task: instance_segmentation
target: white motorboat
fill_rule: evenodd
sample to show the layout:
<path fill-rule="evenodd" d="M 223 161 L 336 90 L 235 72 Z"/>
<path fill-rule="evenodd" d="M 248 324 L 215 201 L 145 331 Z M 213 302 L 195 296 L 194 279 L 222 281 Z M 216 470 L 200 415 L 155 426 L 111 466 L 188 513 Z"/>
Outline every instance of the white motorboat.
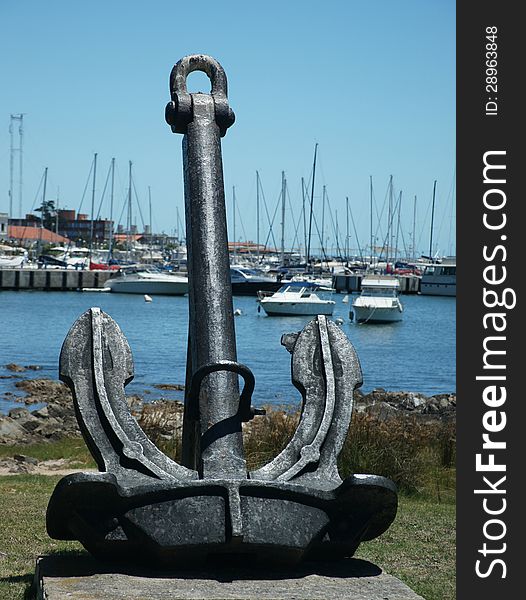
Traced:
<path fill-rule="evenodd" d="M 301 285 L 289 283 L 283 286 L 276 292 L 270 295 L 263 292 L 258 294 L 258 300 L 260 305 L 265 311 L 268 316 L 313 315 L 332 315 L 336 303 L 332 300 L 326 300 L 321 298 L 310 290 L 309 288 Z"/>
<path fill-rule="evenodd" d="M 134 294 L 163 295 L 183 295 L 188 293 L 188 277 L 181 274 L 166 273 L 143 270 L 135 272 L 122 272 L 118 276 L 110 278 L 106 283 L 111 292 Z"/>
<path fill-rule="evenodd" d="M 353 301 L 351 314 L 353 314 L 355 321 L 359 323 L 385 323 L 398 321 L 402 320 L 403 308 L 398 296 L 400 285 L 397 278 L 390 276 L 367 276 L 362 279 L 361 285 L 362 291 L 360 295 Z"/>
<path fill-rule="evenodd" d="M 23 248 L 6 245 L 0 245 L 0 268 L 22 268 L 24 264 L 28 262 L 28 252 Z"/>

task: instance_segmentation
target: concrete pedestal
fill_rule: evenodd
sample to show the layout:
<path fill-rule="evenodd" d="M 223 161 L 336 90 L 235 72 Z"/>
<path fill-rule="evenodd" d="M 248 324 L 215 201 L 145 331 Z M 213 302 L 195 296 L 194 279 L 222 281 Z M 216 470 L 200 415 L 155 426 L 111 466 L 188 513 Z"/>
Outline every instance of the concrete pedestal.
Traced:
<path fill-rule="evenodd" d="M 291 570 L 254 570 L 212 567 L 194 571 L 179 571 L 171 573 L 151 572 L 129 574 L 121 567 L 102 565 L 88 556 L 67 557 L 61 556 L 49 556 L 38 559 L 35 575 L 35 583 L 38 600 L 123 600 L 259 600 L 424 600 L 398 579 L 385 573 L 372 563 L 357 559 L 350 559 L 333 564 L 310 564 Z"/>

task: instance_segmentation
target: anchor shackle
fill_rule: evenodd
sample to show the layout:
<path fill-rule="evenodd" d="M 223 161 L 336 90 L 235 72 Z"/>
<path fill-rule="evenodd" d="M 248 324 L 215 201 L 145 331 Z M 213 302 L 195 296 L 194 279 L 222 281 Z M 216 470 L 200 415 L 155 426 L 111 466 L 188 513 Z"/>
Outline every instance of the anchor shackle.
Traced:
<path fill-rule="evenodd" d="M 171 100 L 167 105 L 165 111 L 166 122 L 171 126 L 172 132 L 186 134 L 188 125 L 194 118 L 193 109 L 192 94 L 188 93 L 186 82 L 187 76 L 193 71 L 201 71 L 207 74 L 211 82 L 211 94 L 214 105 L 215 120 L 220 130 L 221 138 L 225 135 L 227 129 L 235 122 L 235 114 L 229 106 L 227 96 L 227 80 L 225 72 L 221 65 L 212 57 L 200 54 L 186 56 L 178 61 L 171 71 L 170 80 L 170 88 Z"/>

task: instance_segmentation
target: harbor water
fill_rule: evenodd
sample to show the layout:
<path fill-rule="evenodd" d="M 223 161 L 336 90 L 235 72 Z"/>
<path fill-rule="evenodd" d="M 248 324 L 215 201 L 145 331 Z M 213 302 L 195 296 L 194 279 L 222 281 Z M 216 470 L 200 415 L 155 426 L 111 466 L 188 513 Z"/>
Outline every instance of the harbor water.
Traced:
<path fill-rule="evenodd" d="M 184 384 L 188 325 L 188 301 L 186 297 L 155 296 L 152 302 L 145 302 L 143 296 L 94 292 L 74 292 L 2 291 L 0 295 L 0 412 L 5 412 L 16 403 L 13 395 L 20 395 L 14 385 L 18 378 L 58 378 L 58 362 L 61 345 L 71 325 L 89 307 L 98 306 L 117 322 L 128 339 L 134 358 L 135 378 L 126 388 L 128 394 L 138 394 L 146 400 L 159 398 L 182 399 L 182 391 L 156 388 L 157 384 Z M 367 392 L 380 387 L 393 391 L 403 390 L 428 394 L 455 393 L 455 335 L 456 327 L 455 298 L 426 296 L 401 296 L 405 315 L 402 321 L 389 324 L 355 324 L 348 319 L 353 295 L 346 304 L 344 294 L 332 294 L 336 304 L 332 319 L 343 319 L 342 328 L 356 348 L 362 367 L 364 382 L 362 391 Z M 234 308 L 242 312 L 235 318 L 238 360 L 251 368 L 256 378 L 256 386 L 253 398 L 254 405 L 272 404 L 279 406 L 288 406 L 300 403 L 300 395 L 290 381 L 290 355 L 280 343 L 281 334 L 299 331 L 311 317 L 269 317 L 259 311 L 255 297 L 234 297 Z M 23 366 L 36 365 L 40 369 L 14 373 L 5 367 L 10 363 Z"/>

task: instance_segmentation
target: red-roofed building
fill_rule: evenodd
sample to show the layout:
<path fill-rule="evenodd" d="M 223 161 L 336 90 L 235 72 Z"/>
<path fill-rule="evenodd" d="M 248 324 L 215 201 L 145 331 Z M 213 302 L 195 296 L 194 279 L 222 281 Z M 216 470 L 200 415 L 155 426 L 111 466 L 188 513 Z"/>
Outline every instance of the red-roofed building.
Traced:
<path fill-rule="evenodd" d="M 42 243 L 63 244 L 69 243 L 69 239 L 63 236 L 57 234 L 47 229 L 39 227 L 32 227 L 8 225 L 8 239 L 16 240 L 23 245 L 35 241 L 41 241 Z"/>
<path fill-rule="evenodd" d="M 118 233 L 114 233 L 113 238 L 114 242 L 119 243 L 125 243 L 129 240 L 131 242 L 137 242 L 145 238 L 145 234 L 132 234 Z"/>

